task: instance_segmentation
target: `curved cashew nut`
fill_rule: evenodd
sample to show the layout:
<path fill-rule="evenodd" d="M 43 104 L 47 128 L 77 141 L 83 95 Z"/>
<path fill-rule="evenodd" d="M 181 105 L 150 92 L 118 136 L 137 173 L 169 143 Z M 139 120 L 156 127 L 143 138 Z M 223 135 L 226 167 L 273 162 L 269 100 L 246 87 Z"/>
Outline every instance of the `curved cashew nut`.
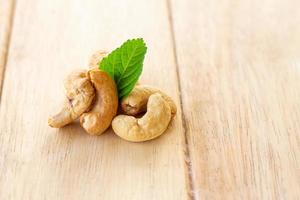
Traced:
<path fill-rule="evenodd" d="M 91 57 L 89 61 L 89 67 L 92 68 L 99 68 L 99 64 L 103 58 L 107 56 L 108 54 L 108 52 L 101 50 L 97 51 L 91 56 Z"/>
<path fill-rule="evenodd" d="M 84 112 L 89 108 L 93 100 L 94 96 L 94 89 L 91 83 L 87 77 L 85 70 L 80 70 L 72 72 L 64 81 L 64 85 L 66 92 L 67 99 L 62 109 L 57 115 L 51 116 L 48 120 L 48 124 L 52 127 L 59 128 L 64 126 L 72 122 L 80 116 Z"/>
<path fill-rule="evenodd" d="M 111 77 L 105 72 L 98 69 L 99 68 L 95 68 L 88 71 L 88 75 L 90 79 L 96 90 L 96 100 L 92 109 L 92 110 L 87 113 L 85 113 L 80 117 L 80 121 L 81 125 L 89 134 L 94 135 L 99 135 L 105 131 L 109 127 L 114 116 L 116 115 L 118 106 L 118 98 L 117 91 L 115 83 Z"/>
<path fill-rule="evenodd" d="M 176 105 L 172 99 L 164 93 L 158 89 L 152 87 L 141 85 L 136 85 L 132 91 L 127 97 L 123 98 L 121 103 L 122 109 L 125 113 L 125 114 L 132 115 L 136 115 L 142 112 L 146 111 L 147 102 L 150 96 L 155 93 L 159 93 L 169 105 L 171 109 L 172 116 L 176 115 L 177 110 Z"/>
<path fill-rule="evenodd" d="M 159 136 L 166 130 L 171 119 L 171 109 L 168 103 L 164 99 L 161 94 L 155 93 L 150 96 L 147 105 L 147 112 L 142 118 L 138 119 L 132 116 L 124 115 L 119 115 L 113 119 L 112 126 L 115 133 L 122 138 L 129 141 L 136 142 L 140 142 L 150 140 L 155 138 Z"/>

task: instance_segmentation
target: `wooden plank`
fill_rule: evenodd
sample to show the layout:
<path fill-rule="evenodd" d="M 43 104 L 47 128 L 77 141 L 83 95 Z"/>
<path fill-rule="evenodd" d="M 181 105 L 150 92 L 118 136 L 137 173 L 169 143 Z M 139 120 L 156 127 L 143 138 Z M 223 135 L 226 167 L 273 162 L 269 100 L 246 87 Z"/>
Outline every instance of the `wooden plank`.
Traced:
<path fill-rule="evenodd" d="M 48 127 L 47 119 L 50 114 L 56 111 L 64 96 L 62 82 L 66 74 L 76 68 L 86 66 L 90 55 L 96 50 L 101 49 L 111 50 L 129 38 L 138 37 L 143 37 L 148 45 L 148 52 L 141 82 L 159 87 L 171 94 L 179 105 L 178 90 L 166 4 L 160 0 L 150 1 L 131 0 L 125 1 L 105 1 L 57 0 L 49 1 L 27 0 L 19 0 L 16 7 L 16 15 L 2 99 L 0 117 L 1 128 L 0 141 L 0 199 L 139 199 L 187 199 L 183 146 L 183 134 L 180 112 L 162 137 L 152 141 L 143 143 L 131 143 L 118 138 L 111 130 L 99 137 L 88 136 L 77 124 L 69 126 L 59 130 Z"/>
<path fill-rule="evenodd" d="M 13 16 L 14 5 L 14 1 L 12 0 L 0 0 L 0 25 L 1 23 L 0 30 L 0 94 L 1 96 L 2 85 L 4 74 L 7 57 L 8 45 L 9 45 L 12 22 Z"/>
<path fill-rule="evenodd" d="M 223 1 L 213 0 L 191 1 L 171 0 L 175 38 L 184 115 L 186 120 L 188 145 L 191 157 L 193 172 L 192 176 L 194 197 L 202 199 L 298 199 L 300 188 L 300 75 L 300 25 L 299 1 L 293 0 L 283 1 L 279 0 Z"/>

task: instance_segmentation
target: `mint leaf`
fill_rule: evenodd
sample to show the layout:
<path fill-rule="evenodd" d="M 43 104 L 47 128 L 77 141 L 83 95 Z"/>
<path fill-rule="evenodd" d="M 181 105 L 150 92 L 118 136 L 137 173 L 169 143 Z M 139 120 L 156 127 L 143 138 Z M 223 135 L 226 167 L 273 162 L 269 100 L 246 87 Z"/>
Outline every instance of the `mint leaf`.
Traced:
<path fill-rule="evenodd" d="M 99 65 L 100 69 L 106 72 L 113 78 L 117 85 L 119 98 L 127 96 L 132 90 L 140 76 L 142 72 L 144 59 L 147 49 L 143 39 L 139 38 L 140 39 L 134 39 L 128 40 L 124 43 L 118 48 L 111 52 L 108 56 L 104 58 Z"/>

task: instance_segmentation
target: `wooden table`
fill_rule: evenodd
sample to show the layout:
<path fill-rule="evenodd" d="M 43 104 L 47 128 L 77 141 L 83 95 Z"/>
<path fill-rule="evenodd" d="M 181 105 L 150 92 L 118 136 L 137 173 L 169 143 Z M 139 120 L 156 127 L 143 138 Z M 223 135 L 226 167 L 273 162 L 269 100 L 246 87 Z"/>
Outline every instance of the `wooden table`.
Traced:
<path fill-rule="evenodd" d="M 155 200 L 168 199 L 300 199 L 300 2 L 296 0 L 124 0 L 86 0 L 0 0 L 0 72 L 2 83 L 0 114 L 0 199 L 89 199 L 151 199 Z M 50 128 L 47 124 L 47 117 L 57 109 L 64 96 L 62 82 L 67 73 L 76 68 L 86 67 L 90 55 L 97 49 L 113 50 L 127 38 L 143 37 L 147 43 L 148 49 L 140 82 L 161 88 L 175 99 L 179 112 L 164 135 L 153 141 L 142 143 L 130 143 L 119 138 L 110 130 L 98 137 L 88 136 L 76 123 L 59 130 Z"/>

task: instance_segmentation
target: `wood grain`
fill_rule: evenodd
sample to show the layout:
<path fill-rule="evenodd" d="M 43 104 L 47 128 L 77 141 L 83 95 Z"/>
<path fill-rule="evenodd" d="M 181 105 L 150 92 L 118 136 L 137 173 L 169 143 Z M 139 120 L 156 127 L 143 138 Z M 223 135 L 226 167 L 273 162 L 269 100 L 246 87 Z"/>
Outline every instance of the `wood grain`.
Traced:
<path fill-rule="evenodd" d="M 10 38 L 11 31 L 13 18 L 14 8 L 14 1 L 12 0 L 0 0 L 0 25 L 1 23 L 0 30 L 0 94 L 1 96 L 2 84 L 4 75 L 8 49 Z"/>
<path fill-rule="evenodd" d="M 141 82 L 158 87 L 166 91 L 179 103 L 178 89 L 173 51 L 166 5 L 164 1 L 142 1 L 138 0 L 118 1 L 104 1 L 56 0 L 50 1 L 28 0 L 18 0 L 10 49 L 10 55 L 8 59 L 0 112 L 1 133 L 0 138 L 0 199 L 146 199 L 187 199 L 183 142 L 183 132 L 180 111 L 166 133 L 161 137 L 153 141 L 142 143 L 129 143 L 117 137 L 111 130 L 99 137 L 88 136 L 77 124 L 71 125 L 59 130 L 48 127 L 47 122 L 48 116 L 57 110 L 64 97 L 62 81 L 66 74 L 75 68 L 86 67 L 89 57 L 95 50 L 102 49 L 112 50 L 128 38 L 143 37 L 148 45 L 148 52 Z"/>
<path fill-rule="evenodd" d="M 293 0 L 283 1 L 279 0 L 227 1 L 208 0 L 192 1 L 171 0 L 172 15 L 177 54 L 184 114 L 187 126 L 187 134 L 193 172 L 193 190 L 195 199 L 299 199 L 300 193 L 300 82 L 300 22 L 299 1 Z"/>

